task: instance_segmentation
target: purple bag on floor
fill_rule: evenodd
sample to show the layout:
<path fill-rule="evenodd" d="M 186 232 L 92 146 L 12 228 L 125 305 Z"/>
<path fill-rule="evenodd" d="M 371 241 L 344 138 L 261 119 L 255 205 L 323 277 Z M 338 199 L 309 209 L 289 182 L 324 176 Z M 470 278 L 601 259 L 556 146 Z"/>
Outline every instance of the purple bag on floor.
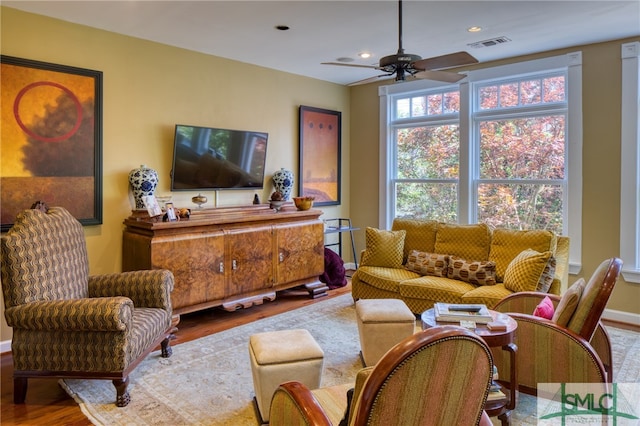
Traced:
<path fill-rule="evenodd" d="M 333 289 L 345 286 L 347 283 L 343 259 L 331 249 L 324 247 L 324 259 L 325 269 L 323 274 L 319 277 L 320 281 L 326 284 L 331 289 Z"/>

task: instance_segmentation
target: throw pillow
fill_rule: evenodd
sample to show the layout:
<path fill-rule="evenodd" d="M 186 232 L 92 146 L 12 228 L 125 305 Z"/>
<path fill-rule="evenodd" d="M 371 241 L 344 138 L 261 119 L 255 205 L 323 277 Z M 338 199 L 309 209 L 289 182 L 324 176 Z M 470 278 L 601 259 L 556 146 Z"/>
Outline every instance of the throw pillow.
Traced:
<path fill-rule="evenodd" d="M 449 257 L 448 255 L 422 252 L 417 250 L 412 250 L 409 254 L 407 262 L 405 266 L 408 270 L 418 273 L 422 275 L 427 275 L 441 277 L 447 277 Z"/>
<path fill-rule="evenodd" d="M 557 236 L 552 232 L 545 230 L 517 230 L 498 228 L 493 230 L 489 255 L 488 260 L 496 262 L 496 273 L 498 282 L 503 282 L 506 269 L 511 261 L 524 250 L 531 249 L 541 252 L 550 251 L 555 254 L 557 246 Z"/>
<path fill-rule="evenodd" d="M 574 313 L 578 304 L 586 284 L 584 279 L 580 278 L 568 289 L 562 297 L 558 305 L 552 318 L 552 321 L 559 325 L 566 327 Z"/>
<path fill-rule="evenodd" d="M 505 272 L 504 281 L 505 288 L 514 292 L 534 291 L 538 288 L 538 284 L 547 265 L 552 255 L 551 250 L 541 253 L 531 249 L 528 249 L 523 251 L 510 262 Z"/>
<path fill-rule="evenodd" d="M 477 285 L 496 285 L 495 274 L 495 263 L 490 261 L 470 261 L 454 256 L 450 256 L 447 277 L 451 279 L 455 279 Z"/>
<path fill-rule="evenodd" d="M 553 318 L 555 309 L 553 303 L 549 297 L 545 295 L 545 297 L 536 307 L 532 315 L 550 320 Z"/>
<path fill-rule="evenodd" d="M 548 261 L 541 275 L 536 288 L 536 291 L 544 293 L 548 293 L 551 286 L 555 277 L 556 263 L 556 258 L 553 256 L 551 256 Z"/>
<path fill-rule="evenodd" d="M 361 260 L 362 266 L 373 266 L 395 268 L 402 268 L 404 242 L 406 234 L 405 230 L 394 231 L 380 230 L 375 228 L 367 227 L 365 235 L 366 241 L 366 249 Z"/>

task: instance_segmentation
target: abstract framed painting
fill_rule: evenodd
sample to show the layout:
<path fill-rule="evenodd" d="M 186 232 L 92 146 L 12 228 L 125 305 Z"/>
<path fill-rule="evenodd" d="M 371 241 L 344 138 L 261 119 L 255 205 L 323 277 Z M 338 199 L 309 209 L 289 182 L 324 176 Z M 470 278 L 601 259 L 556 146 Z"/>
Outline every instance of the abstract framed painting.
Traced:
<path fill-rule="evenodd" d="M 0 60 L 0 96 L 2 120 L 0 144 L 1 160 L 0 175 L 1 231 L 10 229 L 16 216 L 20 211 L 30 208 L 35 201 L 42 201 L 50 206 L 63 206 L 84 225 L 102 224 L 102 72 L 91 70 L 1 55 Z"/>
<path fill-rule="evenodd" d="M 299 106 L 299 172 L 298 187 L 300 196 L 314 196 L 314 206 L 331 205 L 339 205 L 341 201 L 341 112 L 306 106 Z"/>

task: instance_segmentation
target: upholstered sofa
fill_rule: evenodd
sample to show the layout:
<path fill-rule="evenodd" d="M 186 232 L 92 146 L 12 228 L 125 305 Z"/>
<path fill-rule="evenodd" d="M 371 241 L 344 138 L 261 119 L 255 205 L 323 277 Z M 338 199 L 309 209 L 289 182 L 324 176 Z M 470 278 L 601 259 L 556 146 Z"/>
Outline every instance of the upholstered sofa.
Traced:
<path fill-rule="evenodd" d="M 413 219 L 398 218 L 393 221 L 392 230 L 366 229 L 366 247 L 362 254 L 360 266 L 352 278 L 352 295 L 354 299 L 395 298 L 403 300 L 414 313 L 420 313 L 432 307 L 435 302 L 485 304 L 491 309 L 505 297 L 515 292 L 526 291 L 537 291 L 559 295 L 567 288 L 568 276 L 569 239 L 544 230 L 523 231 L 504 229 L 492 229 L 485 224 L 460 225 Z"/>

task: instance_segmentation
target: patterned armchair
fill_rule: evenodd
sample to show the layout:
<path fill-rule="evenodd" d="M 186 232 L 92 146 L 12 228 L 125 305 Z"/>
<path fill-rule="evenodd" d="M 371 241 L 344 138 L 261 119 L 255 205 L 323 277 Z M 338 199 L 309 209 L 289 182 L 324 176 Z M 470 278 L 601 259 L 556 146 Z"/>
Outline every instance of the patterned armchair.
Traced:
<path fill-rule="evenodd" d="M 509 314 L 517 321 L 516 342 L 518 349 L 516 359 L 518 375 L 519 390 L 529 394 L 537 394 L 537 383 L 611 383 L 613 379 L 611 343 L 608 335 L 601 321 L 601 316 L 622 268 L 622 261 L 616 257 L 601 263 L 588 281 L 578 280 L 561 296 L 531 292 L 515 293 L 503 299 L 494 309 Z M 533 311 L 546 295 L 550 298 L 555 308 L 555 313 L 552 319 L 546 319 L 531 315 Z M 497 350 L 492 354 L 499 371 L 510 371 L 510 361 L 508 356 L 503 356 L 502 351 Z"/>
<path fill-rule="evenodd" d="M 12 228 L 1 240 L 1 274 L 7 324 L 13 328 L 12 349 L 14 368 L 14 403 L 23 403 L 26 396 L 28 377 L 41 377 L 100 379 L 111 379 L 116 389 L 116 405 L 120 407 L 128 405 L 130 399 L 127 389 L 129 374 L 146 356 L 160 344 L 163 358 L 172 355 L 169 343 L 172 327 L 171 319 L 172 313 L 170 293 L 173 289 L 173 274 L 163 270 L 135 271 L 126 273 L 89 276 L 86 246 L 82 225 L 67 211 L 59 207 L 53 207 L 47 211 L 34 209 L 24 211 L 18 215 Z"/>
<path fill-rule="evenodd" d="M 306 386 L 298 382 L 282 383 L 273 396 L 270 413 L 270 425 L 279 426 L 309 425 L 322 426 L 344 424 L 353 425 L 401 425 L 405 426 L 454 425 L 491 425 L 491 421 L 483 410 L 492 378 L 492 359 L 490 350 L 480 338 L 471 332 L 455 325 L 430 328 L 407 338 L 393 348 L 373 367 L 367 367 L 358 373 L 349 409 L 346 397 L 348 386 L 337 386 L 310 391 Z M 348 413 L 348 423 L 340 423 L 342 417 Z"/>

